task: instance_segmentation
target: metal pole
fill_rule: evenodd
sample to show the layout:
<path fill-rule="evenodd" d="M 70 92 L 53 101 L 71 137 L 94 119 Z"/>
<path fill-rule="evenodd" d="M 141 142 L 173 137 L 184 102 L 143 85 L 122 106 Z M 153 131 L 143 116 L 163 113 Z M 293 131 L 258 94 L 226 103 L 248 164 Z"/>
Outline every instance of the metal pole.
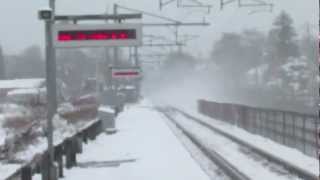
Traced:
<path fill-rule="evenodd" d="M 319 176 L 319 180 L 320 180 L 320 148 L 318 147 L 317 153 L 319 170 L 318 174 Z M 318 56 L 319 55 L 320 49 L 320 43 L 318 38 Z M 319 125 L 319 118 L 318 116 L 317 121 L 317 128 L 320 128 Z M 319 20 L 318 18 L 319 25 L 319 29 L 320 27 L 320 10 L 319 12 Z M 320 71 L 319 59 L 318 60 L 318 67 Z M 318 82 L 318 87 L 319 91 L 317 92 L 320 92 L 320 89 L 319 84 Z M 319 5 L 318 3 L 319 10 L 320 8 L 320 0 L 319 0 Z M 320 111 L 319 109 L 318 115 L 319 117 L 320 116 Z M 319 37 L 320 32 L 318 32 L 318 37 Z M 318 99 L 320 96 L 320 94 L 318 94 Z M 317 134 L 318 138 L 319 138 L 320 135 Z M 319 147 L 319 144 L 318 145 Z"/>
<path fill-rule="evenodd" d="M 53 123 L 52 121 L 57 108 L 57 101 L 56 96 L 57 98 L 56 87 L 56 64 L 55 51 L 53 46 L 52 27 L 54 23 L 54 20 L 48 20 L 50 21 L 46 21 L 45 25 L 46 37 L 46 45 L 45 49 L 46 55 L 46 76 L 47 98 L 48 109 L 47 118 L 47 132 L 48 150 L 49 158 L 48 167 L 49 177 L 48 175 L 49 180 L 53 180 L 53 172 L 54 158 L 53 135 Z M 55 13 L 55 0 L 49 0 L 49 6 L 52 10 L 53 16 Z"/>
<path fill-rule="evenodd" d="M 318 147 L 317 153 L 319 170 L 318 174 L 319 176 L 319 180 L 320 180 L 320 148 Z M 318 117 L 316 121 L 317 127 L 318 129 L 317 130 L 320 128 L 319 125 L 319 119 L 320 118 Z M 319 27 L 320 29 L 320 12 L 319 10 L 318 19 Z M 320 43 L 318 38 L 318 55 L 319 55 L 320 49 L 320 45 L 319 47 Z M 319 0 L 318 7 L 320 11 L 320 0 Z M 319 59 L 318 60 L 318 67 L 320 71 Z M 320 92 L 320 89 L 319 84 L 318 82 L 318 87 L 319 91 L 317 92 Z M 319 137 L 320 136 L 317 131 L 317 137 L 318 137 L 317 140 Z M 320 116 L 320 111 L 319 109 L 318 116 L 319 116 Z M 318 32 L 318 37 L 319 37 L 320 32 Z M 318 94 L 318 99 L 320 95 L 320 94 Z M 319 147 L 319 143 L 318 141 L 318 145 Z"/>
<path fill-rule="evenodd" d="M 95 66 L 96 72 L 96 82 L 95 80 L 96 84 L 95 82 L 96 88 L 95 86 L 96 90 L 96 95 L 99 101 L 100 99 L 100 78 L 99 74 L 100 76 L 99 71 L 100 73 L 99 68 L 100 62 L 98 57 L 96 60 L 96 68 Z"/>
<path fill-rule="evenodd" d="M 118 49 L 116 46 L 114 49 L 114 61 L 113 65 L 116 66 L 117 66 L 118 56 Z M 113 9 L 114 15 L 117 15 L 118 14 L 117 9 L 118 9 L 118 5 L 116 4 L 115 3 Z M 117 19 L 116 21 L 115 19 L 115 23 L 118 23 Z"/>
<path fill-rule="evenodd" d="M 113 61 L 111 62 L 111 66 L 113 67 L 117 66 L 118 56 L 118 49 L 119 48 L 115 47 L 113 49 Z M 117 86 L 116 79 L 115 81 L 112 77 L 111 79 L 113 92 L 114 95 L 116 95 L 117 90 Z M 114 4 L 113 9 L 114 16 L 115 15 L 117 15 L 117 4 Z M 119 21 L 115 20 L 114 23 L 116 23 Z"/>
<path fill-rule="evenodd" d="M 134 48 L 134 66 L 139 67 L 141 70 L 139 59 L 139 55 L 138 48 L 136 45 Z M 140 94 L 141 88 L 141 79 L 137 79 L 135 84 L 136 86 L 136 93 L 138 99 L 139 97 L 141 93 Z"/>
<path fill-rule="evenodd" d="M 138 52 L 138 48 L 136 45 L 134 48 L 134 64 L 137 68 L 139 65 Z"/>
<path fill-rule="evenodd" d="M 102 84 L 106 84 L 106 86 L 109 90 L 112 89 L 112 79 L 111 74 L 110 70 L 111 71 L 110 67 L 111 67 L 113 62 L 112 61 L 110 57 L 110 48 L 108 47 L 103 48 L 105 49 L 105 63 L 103 64 L 107 65 L 107 73 L 108 74 L 104 75 L 104 83 Z M 106 8 L 106 16 L 108 16 L 109 15 L 107 6 Z M 106 22 L 107 25 L 109 23 L 107 19 Z M 103 73 L 103 72 L 104 71 L 100 72 Z M 102 91 L 104 91 L 103 89 Z"/>

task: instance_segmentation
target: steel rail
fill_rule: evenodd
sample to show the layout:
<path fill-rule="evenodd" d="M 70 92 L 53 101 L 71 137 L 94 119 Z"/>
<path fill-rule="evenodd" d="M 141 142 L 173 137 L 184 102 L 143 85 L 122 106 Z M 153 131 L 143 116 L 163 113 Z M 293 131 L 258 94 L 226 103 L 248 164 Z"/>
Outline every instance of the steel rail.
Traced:
<path fill-rule="evenodd" d="M 318 179 L 317 175 L 311 173 L 285 160 L 280 158 L 281 157 L 277 157 L 271 153 L 261 149 L 246 142 L 241 139 L 214 127 L 208 123 L 205 122 L 179 109 L 174 107 L 169 107 L 173 110 L 180 113 L 189 119 L 194 121 L 221 135 L 241 145 L 250 149 L 259 155 L 264 157 L 270 161 L 282 166 L 290 172 L 294 174 L 295 174 L 301 178 L 308 180 L 318 180 Z"/>
<path fill-rule="evenodd" d="M 231 164 L 220 155 L 216 152 L 213 150 L 209 149 L 204 145 L 191 133 L 172 118 L 169 114 L 164 111 L 159 110 L 171 121 L 171 122 L 175 124 L 176 127 L 182 131 L 184 135 L 190 139 L 192 143 L 194 143 L 203 153 L 206 156 L 224 171 L 228 177 L 229 177 L 233 180 L 251 180 L 248 176 L 239 171 L 236 167 Z"/>

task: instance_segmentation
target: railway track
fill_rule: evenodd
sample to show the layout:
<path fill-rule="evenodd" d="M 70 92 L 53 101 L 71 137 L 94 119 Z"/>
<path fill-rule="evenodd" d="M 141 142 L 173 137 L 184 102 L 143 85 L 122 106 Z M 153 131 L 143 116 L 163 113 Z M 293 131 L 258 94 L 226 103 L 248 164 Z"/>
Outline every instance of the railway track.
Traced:
<path fill-rule="evenodd" d="M 161 110 L 161 111 L 176 127 L 182 131 L 185 136 L 189 138 L 191 142 L 195 144 L 201 151 L 203 154 L 216 164 L 233 180 L 250 180 L 250 178 L 244 174 L 242 173 L 235 167 L 223 158 L 222 156 L 215 152 L 210 150 L 203 145 L 200 141 L 185 128 L 178 123 L 167 113 Z"/>
<path fill-rule="evenodd" d="M 293 174 L 302 179 L 307 180 L 318 180 L 317 176 L 283 160 L 279 158 L 268 152 L 251 145 L 244 141 L 239 138 L 233 136 L 220 130 L 205 122 L 177 108 L 173 107 L 168 107 L 164 108 L 158 108 L 158 110 L 166 116 L 176 127 L 182 131 L 184 135 L 190 139 L 206 156 L 223 170 L 231 179 L 236 180 L 249 180 L 255 178 L 250 177 L 242 172 L 218 153 L 211 149 L 210 149 L 199 140 L 194 133 L 192 133 L 186 128 L 182 125 L 172 116 L 172 112 L 179 113 L 185 117 L 189 120 L 202 126 L 207 129 L 208 129 L 214 133 L 218 134 L 249 150 L 255 154 L 266 159 L 271 163 L 283 168 L 291 174 Z"/>

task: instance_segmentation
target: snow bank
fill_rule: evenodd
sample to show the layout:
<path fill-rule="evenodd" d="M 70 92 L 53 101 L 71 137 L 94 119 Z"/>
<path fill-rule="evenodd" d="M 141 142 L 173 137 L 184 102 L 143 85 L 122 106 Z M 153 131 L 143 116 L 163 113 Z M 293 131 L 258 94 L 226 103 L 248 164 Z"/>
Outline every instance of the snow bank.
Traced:
<path fill-rule="evenodd" d="M 2 164 L 0 161 L 0 179 L 2 180 L 7 177 L 11 175 L 16 172 L 16 170 L 22 165 L 12 164 L 10 165 L 6 164 Z"/>
<path fill-rule="evenodd" d="M 187 180 L 209 180 L 209 178 L 190 155 L 166 124 L 162 116 L 157 112 L 148 108 L 151 104 L 146 101 L 142 101 L 138 106 L 131 106 L 121 113 L 117 119 L 117 123 L 118 133 L 111 135 L 102 134 L 94 141 L 84 146 L 84 152 L 77 158 L 79 167 L 65 171 L 65 180 L 86 180 L 91 179 L 100 180 L 104 179 L 121 180 Z M 38 175 L 35 180 L 41 179 Z"/>
<path fill-rule="evenodd" d="M 23 89 L 34 88 L 38 88 L 42 87 L 45 83 L 45 79 L 40 78 L 38 79 L 25 79 L 7 80 L 1 80 L 0 83 L 0 89 Z"/>
<path fill-rule="evenodd" d="M 13 90 L 8 92 L 7 97 L 9 102 L 11 102 L 19 104 L 46 104 L 46 88 L 34 88 L 30 89 L 19 89 Z"/>
<path fill-rule="evenodd" d="M 79 121 L 76 123 L 72 124 L 68 123 L 68 121 L 56 115 L 53 120 L 54 130 L 54 138 L 53 136 L 54 141 L 54 145 L 57 145 L 63 142 L 65 139 L 73 136 L 78 132 L 92 124 L 97 121 L 99 120 L 97 119 L 92 119 L 85 121 Z M 16 154 L 16 158 L 20 160 L 26 161 L 30 161 L 38 154 L 42 154 L 47 148 L 47 141 L 46 137 L 42 136 L 37 138 L 37 143 L 29 145 L 25 150 L 20 152 Z"/>
<path fill-rule="evenodd" d="M 115 113 L 115 110 L 113 108 L 106 106 L 102 106 L 97 110 L 101 112 L 111 113 Z"/>

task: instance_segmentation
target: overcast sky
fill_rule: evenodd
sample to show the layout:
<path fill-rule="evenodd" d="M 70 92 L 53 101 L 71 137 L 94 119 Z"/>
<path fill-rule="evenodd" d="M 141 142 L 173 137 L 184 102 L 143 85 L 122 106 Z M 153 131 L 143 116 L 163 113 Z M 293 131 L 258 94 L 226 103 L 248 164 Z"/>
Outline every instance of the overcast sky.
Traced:
<path fill-rule="evenodd" d="M 75 0 L 57 0 L 57 14 L 68 13 L 101 13 L 107 11 L 112 12 L 112 4 L 116 2 L 129 7 L 137 8 L 185 21 L 201 21 L 204 16 L 211 23 L 210 27 L 190 27 L 181 29 L 181 34 L 197 34 L 202 36 L 196 40 L 191 42 L 188 49 L 192 49 L 195 54 L 206 53 L 212 49 L 213 41 L 218 39 L 222 32 L 236 32 L 250 28 L 255 28 L 266 32 L 271 26 L 273 19 L 283 10 L 287 11 L 292 17 L 298 31 L 302 31 L 303 25 L 307 22 L 311 23 L 315 31 L 318 30 L 317 22 L 319 8 L 318 1 L 312 0 L 264 0 L 275 3 L 275 8 L 272 13 L 266 12 L 250 15 L 247 14 L 253 9 L 247 8 L 238 8 L 234 5 L 229 5 L 222 11 L 219 10 L 219 0 L 202 0 L 202 2 L 210 2 L 214 7 L 210 15 L 206 15 L 204 12 L 187 9 L 177 9 L 174 4 L 168 6 L 162 11 L 158 11 L 158 0 Z M 0 8 L 0 43 L 7 54 L 11 54 L 19 52 L 28 46 L 35 44 L 42 46 L 44 40 L 43 25 L 37 18 L 37 9 L 44 7 L 48 4 L 47 0 L 31 0 L 33 1 L 12 0 L 6 1 L 2 0 Z M 171 32 L 163 27 L 159 32 L 165 33 L 167 31 L 168 36 L 172 37 Z M 153 29 L 145 29 L 145 33 L 151 34 L 158 31 Z M 147 17 L 145 20 L 148 21 Z"/>

